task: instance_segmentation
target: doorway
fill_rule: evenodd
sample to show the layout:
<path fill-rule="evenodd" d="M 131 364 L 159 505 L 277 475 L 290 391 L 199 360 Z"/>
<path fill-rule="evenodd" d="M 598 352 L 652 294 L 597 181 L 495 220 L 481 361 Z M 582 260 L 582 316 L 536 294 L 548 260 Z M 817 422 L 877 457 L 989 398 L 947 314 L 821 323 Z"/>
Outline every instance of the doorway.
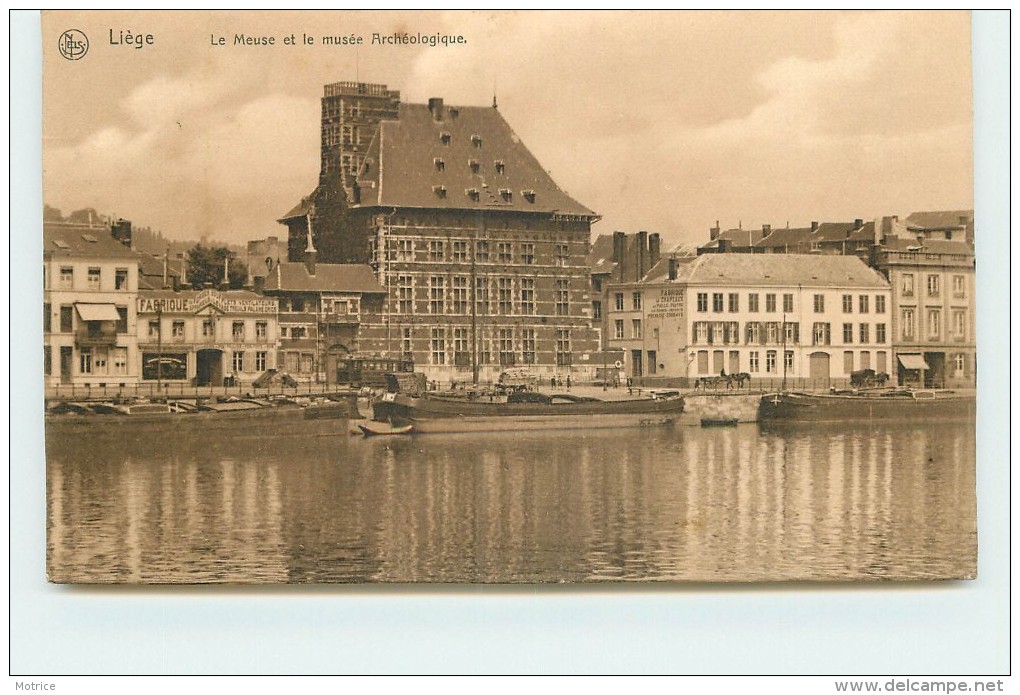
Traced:
<path fill-rule="evenodd" d="M 62 385 L 71 383 L 72 379 L 73 347 L 68 346 L 60 346 L 60 377 Z"/>
<path fill-rule="evenodd" d="M 223 386 L 223 351 L 218 349 L 203 349 L 197 351 L 196 360 L 196 384 L 200 386 Z"/>
<path fill-rule="evenodd" d="M 816 352 L 809 355 L 809 378 L 814 381 L 828 380 L 830 376 L 830 357 L 828 353 L 824 352 Z"/>

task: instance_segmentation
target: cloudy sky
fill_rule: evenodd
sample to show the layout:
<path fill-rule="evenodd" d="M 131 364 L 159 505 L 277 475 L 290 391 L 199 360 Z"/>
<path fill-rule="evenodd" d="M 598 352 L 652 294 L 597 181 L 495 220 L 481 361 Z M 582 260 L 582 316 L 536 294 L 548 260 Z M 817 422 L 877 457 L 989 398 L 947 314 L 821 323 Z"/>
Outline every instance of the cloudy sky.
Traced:
<path fill-rule="evenodd" d="M 804 226 L 812 220 L 849 220 L 918 210 L 973 208 L 972 118 L 969 15 L 965 13 L 607 12 L 86 13 L 44 13 L 44 199 L 66 213 L 86 205 L 157 228 L 172 238 L 195 239 L 204 234 L 235 243 L 285 232 L 275 220 L 315 187 L 319 163 L 319 101 L 324 83 L 345 80 L 385 83 L 412 103 L 440 95 L 450 104 L 488 105 L 495 91 L 504 117 L 566 192 L 603 216 L 595 232 L 658 230 L 669 243 L 703 241 L 716 219 L 724 226 Z M 465 36 L 466 44 L 452 47 L 372 46 L 372 33 L 405 32 Z M 91 43 L 85 59 L 67 62 L 56 51 L 60 34 L 71 27 L 85 32 Z M 153 34 L 153 43 L 139 48 L 109 42 L 111 33 Z M 234 46 L 234 34 L 275 37 L 275 46 Z M 361 47 L 321 45 L 323 35 L 363 36 Z M 212 46 L 213 36 L 225 36 L 228 46 Z M 303 34 L 315 37 L 315 45 L 302 45 Z M 299 46 L 282 43 L 293 33 Z"/>

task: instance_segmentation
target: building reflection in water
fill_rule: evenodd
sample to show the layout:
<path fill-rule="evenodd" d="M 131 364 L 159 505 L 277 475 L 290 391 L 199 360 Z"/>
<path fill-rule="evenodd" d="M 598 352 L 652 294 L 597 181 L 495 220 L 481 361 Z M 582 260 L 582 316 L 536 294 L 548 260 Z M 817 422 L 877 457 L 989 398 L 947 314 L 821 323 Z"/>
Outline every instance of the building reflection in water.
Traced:
<path fill-rule="evenodd" d="M 661 428 L 643 431 L 430 436 L 372 439 L 346 437 L 238 437 L 183 440 L 157 432 L 129 439 L 90 435 L 73 442 L 49 442 L 48 569 L 51 580 L 61 582 L 538 582 L 632 580 L 720 581 L 950 578 L 972 576 L 976 566 L 973 423 L 951 423 L 929 428 L 887 426 L 786 428 Z"/>

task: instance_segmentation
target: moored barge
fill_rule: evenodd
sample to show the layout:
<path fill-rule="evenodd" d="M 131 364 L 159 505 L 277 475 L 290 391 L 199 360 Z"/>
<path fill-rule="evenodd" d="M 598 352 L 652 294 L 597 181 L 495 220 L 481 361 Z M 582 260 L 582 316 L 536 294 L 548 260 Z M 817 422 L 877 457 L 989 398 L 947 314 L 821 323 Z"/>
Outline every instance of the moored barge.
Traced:
<path fill-rule="evenodd" d="M 677 423 L 685 405 L 682 397 L 654 399 L 603 400 L 558 394 L 553 396 L 531 392 L 511 395 L 505 402 L 487 402 L 483 400 L 439 397 L 417 397 L 400 393 L 387 394 L 383 399 L 373 404 L 373 420 L 400 425 L 413 424 L 415 433 L 452 433 L 600 429 L 667 425 Z"/>
<path fill-rule="evenodd" d="M 767 394 L 761 397 L 759 409 L 759 422 L 832 422 L 874 420 L 893 421 L 930 419 L 935 420 L 948 418 L 963 419 L 975 417 L 976 399 L 974 395 L 945 391 L 886 390 L 882 391 L 863 391 L 855 393 L 806 393 L 792 392 Z"/>

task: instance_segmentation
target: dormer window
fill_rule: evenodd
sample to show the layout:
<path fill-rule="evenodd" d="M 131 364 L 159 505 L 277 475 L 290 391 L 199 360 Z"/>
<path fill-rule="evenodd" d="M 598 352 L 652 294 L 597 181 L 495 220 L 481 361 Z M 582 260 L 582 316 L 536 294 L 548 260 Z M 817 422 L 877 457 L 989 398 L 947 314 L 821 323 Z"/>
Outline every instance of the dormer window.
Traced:
<path fill-rule="evenodd" d="M 448 109 L 449 116 L 450 114 L 451 119 L 456 119 L 459 115 L 459 109 L 455 107 L 452 107 Z"/>
<path fill-rule="evenodd" d="M 474 147 L 478 148 L 482 148 L 482 137 L 474 133 L 471 137 L 471 141 Z"/>
<path fill-rule="evenodd" d="M 438 198 L 446 198 L 447 190 L 445 186 L 440 185 L 432 186 L 432 189 Z"/>
<path fill-rule="evenodd" d="M 471 159 L 467 161 L 472 173 L 477 174 L 480 170 L 480 164 L 477 160 Z"/>
<path fill-rule="evenodd" d="M 451 133 L 444 131 L 439 134 L 440 142 L 444 145 L 449 145 L 451 140 Z"/>
<path fill-rule="evenodd" d="M 473 201 L 478 201 L 480 198 L 480 191 L 476 188 L 468 188 L 465 192 L 468 197 Z"/>
<path fill-rule="evenodd" d="M 522 191 L 522 194 L 526 200 L 530 203 L 534 203 L 535 201 L 536 194 L 534 190 L 529 189 Z"/>
<path fill-rule="evenodd" d="M 502 188 L 498 191 L 505 202 L 512 202 L 512 192 L 510 189 Z"/>
<path fill-rule="evenodd" d="M 495 171 L 499 174 L 505 174 L 505 164 L 503 160 L 495 160 L 494 163 Z"/>
<path fill-rule="evenodd" d="M 443 159 L 438 157 L 434 159 L 434 164 L 437 171 L 445 171 L 445 163 Z"/>

